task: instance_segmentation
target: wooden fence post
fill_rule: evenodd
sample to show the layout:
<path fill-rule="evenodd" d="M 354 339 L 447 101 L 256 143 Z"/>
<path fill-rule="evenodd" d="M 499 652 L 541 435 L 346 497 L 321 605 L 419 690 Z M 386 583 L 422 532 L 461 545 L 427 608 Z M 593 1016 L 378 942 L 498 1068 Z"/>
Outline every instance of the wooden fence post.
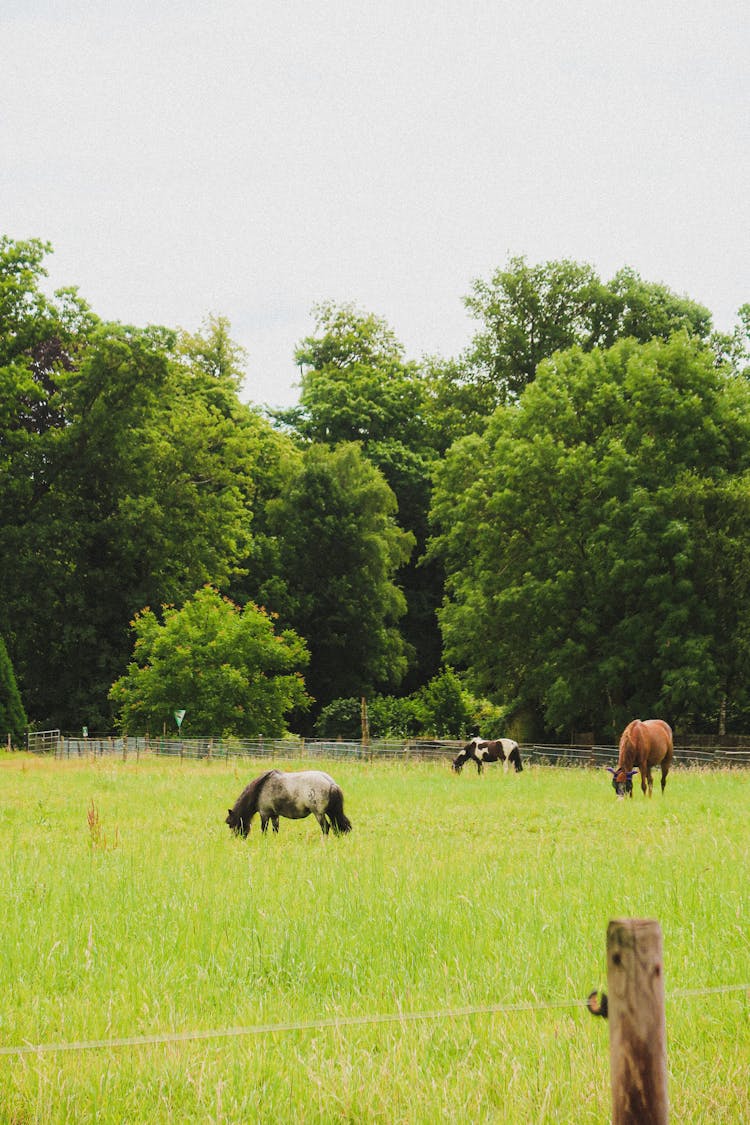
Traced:
<path fill-rule="evenodd" d="M 617 919 L 609 922 L 607 933 L 608 1005 L 612 1107 L 612 1125 L 667 1125 L 668 1115 L 665 1003 L 661 928 L 655 919 Z"/>

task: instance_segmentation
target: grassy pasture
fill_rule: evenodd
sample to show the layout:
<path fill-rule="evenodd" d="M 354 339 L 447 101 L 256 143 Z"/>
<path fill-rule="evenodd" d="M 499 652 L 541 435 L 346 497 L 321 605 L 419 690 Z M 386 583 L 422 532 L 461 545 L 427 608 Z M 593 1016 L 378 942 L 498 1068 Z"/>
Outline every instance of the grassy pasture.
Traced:
<path fill-rule="evenodd" d="M 605 935 L 610 917 L 657 917 L 664 933 L 671 1113 L 680 1123 L 750 1121 L 750 1003 L 746 992 L 707 995 L 703 990 L 750 982 L 750 773 L 675 770 L 663 797 L 616 802 L 606 773 L 537 767 L 506 775 L 497 767 L 453 777 L 446 763 L 322 763 L 342 785 L 354 833 L 324 841 L 314 820 L 281 821 L 279 836 L 261 837 L 256 819 L 247 842 L 232 837 L 223 822 L 227 808 L 264 763 L 130 761 L 60 762 L 15 755 L 0 757 L 0 885 L 3 905 L 0 950 L 0 1046 L 63 1043 L 309 1022 L 319 1026 L 216 1038 L 0 1056 L 0 1121 L 19 1125 L 35 1122 L 440 1122 L 597 1123 L 609 1120 L 608 1028 L 580 1006 L 591 989 L 606 986 Z M 440 1018 L 378 1022 L 370 1017 L 437 1011 Z M 516 1010 L 451 1015 L 457 1008 L 519 1005 Z M 324 1026 L 322 1021 L 354 1017 L 365 1022 Z M 311 762 L 289 762 L 283 768 L 310 768 Z"/>

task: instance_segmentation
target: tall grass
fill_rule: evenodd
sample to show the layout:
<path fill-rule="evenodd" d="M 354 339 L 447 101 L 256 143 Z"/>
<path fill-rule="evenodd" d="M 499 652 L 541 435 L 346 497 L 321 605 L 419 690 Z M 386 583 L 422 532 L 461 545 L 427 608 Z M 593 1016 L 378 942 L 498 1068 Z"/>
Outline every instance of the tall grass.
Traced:
<path fill-rule="evenodd" d="M 281 821 L 279 836 L 261 837 L 256 820 L 247 842 L 231 836 L 222 820 L 241 789 L 263 764 L 126 762 L 64 763 L 13 756 L 0 760 L 0 885 L 4 910 L 0 959 L 0 1045 L 82 1042 L 280 1024 L 313 1026 L 209 1039 L 0 1056 L 0 1120 L 10 1122 L 255 1122 L 603 1122 L 609 1119 L 608 1025 L 589 1016 L 580 1003 L 592 989 L 606 985 L 605 934 L 610 917 L 658 917 L 664 933 L 670 1092 L 674 1121 L 734 1123 L 750 1119 L 750 1011 L 746 992 L 706 995 L 706 989 L 750 982 L 750 923 L 748 904 L 750 774 L 676 770 L 664 796 L 617 803 L 604 773 L 548 768 L 452 776 L 444 763 L 323 763 L 342 785 L 354 833 L 324 840 L 315 821 Z M 518 1009 L 455 1015 L 457 1009 L 495 1005 Z M 437 1012 L 439 1018 L 408 1019 L 409 1014 Z M 401 1021 L 374 1021 L 402 1012 Z"/>

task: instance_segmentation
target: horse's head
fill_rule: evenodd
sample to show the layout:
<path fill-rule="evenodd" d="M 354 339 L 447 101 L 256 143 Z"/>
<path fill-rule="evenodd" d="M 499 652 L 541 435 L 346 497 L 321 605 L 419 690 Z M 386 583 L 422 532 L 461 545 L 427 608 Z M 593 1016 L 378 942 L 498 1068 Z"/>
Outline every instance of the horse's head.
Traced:
<path fill-rule="evenodd" d="M 248 835 L 250 826 L 249 822 L 246 823 L 240 813 L 235 810 L 230 808 L 228 814 L 224 822 L 229 826 L 231 831 L 236 835 L 241 835 L 245 837 Z"/>
<path fill-rule="evenodd" d="M 253 780 L 245 787 L 232 808 L 230 808 L 225 822 L 234 833 L 246 837 L 249 832 L 251 822 L 257 811 L 259 794 L 268 779 L 280 771 L 274 770 L 267 770 Z"/>
<path fill-rule="evenodd" d="M 467 761 L 472 759 L 476 760 L 475 755 L 475 750 L 476 746 L 480 740 L 478 738 L 474 738 L 465 745 L 453 760 L 452 765 L 453 771 L 459 774 Z"/>
<path fill-rule="evenodd" d="M 614 768 L 607 765 L 607 769 L 612 775 L 612 784 L 618 798 L 621 799 L 628 795 L 632 797 L 633 793 L 633 787 L 632 778 L 638 771 L 636 768 L 627 770 L 623 767 Z"/>

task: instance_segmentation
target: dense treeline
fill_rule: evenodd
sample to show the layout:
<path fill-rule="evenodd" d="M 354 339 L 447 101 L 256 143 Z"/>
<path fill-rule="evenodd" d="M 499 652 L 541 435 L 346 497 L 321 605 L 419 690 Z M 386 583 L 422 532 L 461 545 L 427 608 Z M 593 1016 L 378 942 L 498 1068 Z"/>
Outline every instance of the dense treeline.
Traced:
<path fill-rule="evenodd" d="M 0 685 L 16 731 L 26 718 L 36 726 L 161 729 L 183 707 L 188 727 L 240 733 L 351 733 L 363 695 L 381 729 L 457 734 L 502 719 L 523 733 L 613 732 L 628 716 L 658 712 L 683 727 L 746 729 L 750 716 L 750 433 L 750 306 L 743 306 L 731 337 L 713 332 L 710 311 L 625 269 L 604 283 L 590 267 L 567 261 L 532 266 L 519 257 L 473 288 L 465 301 L 479 328 L 462 357 L 409 360 L 387 323 L 352 306 L 319 305 L 314 330 L 296 349 L 302 375 L 297 407 L 268 413 L 240 398 L 246 360 L 222 318 L 209 318 L 198 333 L 103 322 L 74 289 L 45 294 L 45 243 L 0 239 Z"/>

